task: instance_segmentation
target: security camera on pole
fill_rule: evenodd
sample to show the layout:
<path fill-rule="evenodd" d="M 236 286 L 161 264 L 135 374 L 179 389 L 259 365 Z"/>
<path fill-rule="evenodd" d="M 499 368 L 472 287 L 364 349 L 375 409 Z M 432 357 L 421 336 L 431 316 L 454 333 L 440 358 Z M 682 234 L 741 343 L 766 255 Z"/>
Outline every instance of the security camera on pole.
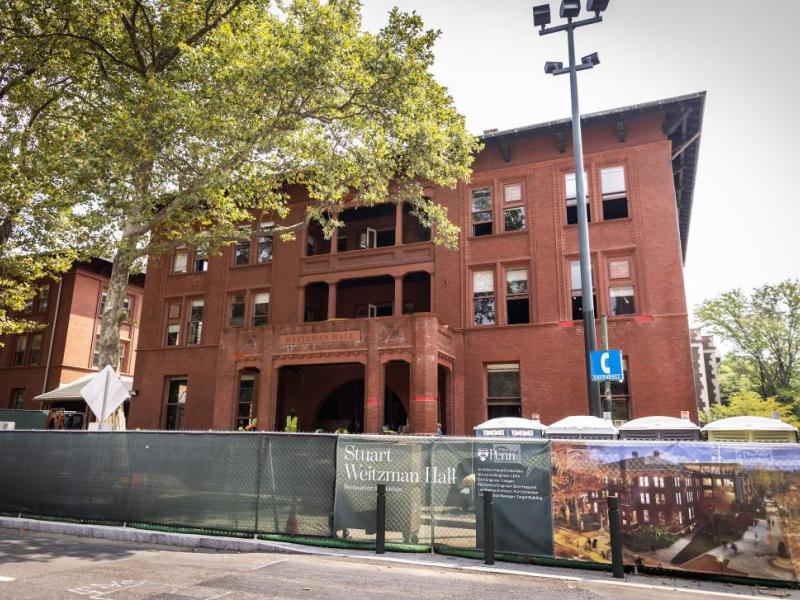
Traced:
<path fill-rule="evenodd" d="M 578 100 L 577 71 L 591 68 L 600 63 L 596 52 L 582 58 L 581 63 L 576 65 L 574 46 L 574 28 L 603 21 L 600 14 L 608 7 L 608 0 L 588 0 L 587 10 L 596 13 L 594 17 L 581 20 L 573 20 L 579 16 L 581 9 L 580 0 L 562 0 L 559 15 L 567 20 L 567 24 L 545 28 L 551 21 L 549 4 L 533 6 L 534 25 L 540 28 L 539 34 L 544 35 L 561 31 L 567 31 L 568 41 L 569 66 L 565 68 L 561 62 L 545 62 L 545 73 L 555 75 L 569 73 L 571 94 L 573 150 L 574 154 L 580 264 L 582 295 L 582 311 L 584 326 L 585 356 L 590 416 L 602 417 L 599 387 L 598 383 L 591 378 L 591 353 L 596 349 L 595 313 L 593 297 L 585 181 L 579 105 Z"/>

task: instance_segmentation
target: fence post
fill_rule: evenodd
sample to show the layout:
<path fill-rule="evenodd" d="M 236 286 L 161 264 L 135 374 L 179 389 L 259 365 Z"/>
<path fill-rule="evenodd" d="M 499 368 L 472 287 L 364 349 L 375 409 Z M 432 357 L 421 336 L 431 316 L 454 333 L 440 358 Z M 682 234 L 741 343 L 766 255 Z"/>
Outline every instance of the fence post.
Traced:
<path fill-rule="evenodd" d="M 494 536 L 493 493 L 490 491 L 483 491 L 484 529 L 484 563 L 487 565 L 495 565 Z"/>
<path fill-rule="evenodd" d="M 376 522 L 376 554 L 385 554 L 385 528 L 386 492 L 386 484 L 377 484 L 377 499 Z"/>
<path fill-rule="evenodd" d="M 621 534 L 620 528 L 619 499 L 617 495 L 611 495 L 607 498 L 612 564 L 612 570 L 614 578 L 624 578 L 624 573 Z"/>

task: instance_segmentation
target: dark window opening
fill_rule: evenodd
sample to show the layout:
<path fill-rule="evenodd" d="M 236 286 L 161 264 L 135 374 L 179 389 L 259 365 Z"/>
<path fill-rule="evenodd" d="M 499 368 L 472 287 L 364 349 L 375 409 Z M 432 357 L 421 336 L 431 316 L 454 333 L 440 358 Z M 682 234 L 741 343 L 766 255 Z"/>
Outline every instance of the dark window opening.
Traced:
<path fill-rule="evenodd" d="M 626 286 L 622 287 L 610 288 L 611 312 L 612 316 L 628 315 L 635 314 L 635 303 L 633 286 Z"/>
<path fill-rule="evenodd" d="M 235 257 L 234 261 L 235 265 L 245 265 L 249 264 L 250 260 L 250 244 L 249 240 L 247 241 L 240 241 L 236 243 L 235 250 Z"/>
<path fill-rule="evenodd" d="M 364 278 L 343 280 L 338 283 L 336 290 L 336 318 L 362 318 L 382 316 L 389 316 L 393 314 L 395 285 L 395 278 L 390 276 L 377 276 Z M 309 306 L 308 300 L 305 305 Z"/>
<path fill-rule="evenodd" d="M 240 327 L 244 325 L 245 319 L 245 298 L 244 294 L 233 296 L 231 304 L 231 313 L 229 323 L 230 327 Z"/>
<path fill-rule="evenodd" d="M 337 240 L 337 252 L 346 252 L 348 249 L 348 236 L 339 234 Z"/>
<path fill-rule="evenodd" d="M 194 268 L 194 272 L 206 272 L 208 269 L 208 259 L 206 254 L 199 251 L 195 253 Z"/>
<path fill-rule="evenodd" d="M 413 212 L 412 206 L 405 202 L 403 206 L 402 233 L 402 242 L 405 244 L 430 241 L 431 237 L 430 229 L 422 224 L 417 216 Z"/>
<path fill-rule="evenodd" d="M 9 408 L 18 410 L 23 408 L 25 400 L 25 388 L 15 388 L 11 390 L 11 395 Z"/>
<path fill-rule="evenodd" d="M 480 236 L 492 234 L 492 203 L 491 188 L 487 188 L 472 189 L 472 201 L 471 208 L 472 218 L 473 236 Z"/>
<path fill-rule="evenodd" d="M 572 310 L 572 320 L 575 321 L 583 320 L 583 316 L 582 295 L 577 293 L 577 296 L 574 292 L 571 298 Z M 597 295 L 593 294 L 593 304 L 596 308 L 597 305 L 596 296 Z"/>
<path fill-rule="evenodd" d="M 343 226 L 339 229 L 339 241 L 337 245 L 337 251 L 342 252 L 364 249 L 393 246 L 398 240 L 396 228 L 397 214 L 397 205 L 390 202 L 367 207 L 349 208 L 339 214 L 338 219 L 343 222 Z"/>
<path fill-rule="evenodd" d="M 473 235 L 476 237 L 488 235 L 492 235 L 492 225 L 491 221 L 486 223 L 482 223 L 473 225 Z"/>
<path fill-rule="evenodd" d="M 315 282 L 307 285 L 305 289 L 304 322 L 323 321 L 327 319 L 329 287 L 327 283 L 323 282 Z"/>
<path fill-rule="evenodd" d="M 385 229 L 377 230 L 376 239 L 376 247 L 384 247 L 391 246 L 395 245 L 395 229 Z"/>
<path fill-rule="evenodd" d="M 167 395 L 165 429 L 168 430 L 180 430 L 185 407 L 187 391 L 187 380 L 183 378 L 174 378 L 169 380 Z"/>
<path fill-rule="evenodd" d="M 253 326 L 264 326 L 268 324 L 269 320 L 269 310 L 270 296 L 269 292 L 255 293 L 253 308 Z"/>
<path fill-rule="evenodd" d="M 578 224 L 578 219 L 577 204 L 567 205 L 567 224 Z M 591 208 L 587 200 L 587 222 L 591 222 Z"/>
<path fill-rule="evenodd" d="M 507 312 L 508 324 L 520 324 L 529 323 L 530 319 L 529 314 L 529 299 L 525 298 L 517 299 L 509 298 L 507 302 Z"/>
<path fill-rule="evenodd" d="M 607 199 L 604 198 L 603 203 L 603 220 L 609 220 L 627 218 L 628 216 L 628 206 L 627 197 L 622 197 Z"/>
<path fill-rule="evenodd" d="M 487 405 L 489 418 L 508 417 L 521 417 L 520 371 L 517 363 L 488 365 L 486 368 L 487 376 Z"/>
<path fill-rule="evenodd" d="M 239 386 L 238 408 L 237 412 L 236 429 L 243 430 L 248 426 L 253 415 L 253 403 L 255 388 L 255 376 L 246 374 L 241 376 Z"/>

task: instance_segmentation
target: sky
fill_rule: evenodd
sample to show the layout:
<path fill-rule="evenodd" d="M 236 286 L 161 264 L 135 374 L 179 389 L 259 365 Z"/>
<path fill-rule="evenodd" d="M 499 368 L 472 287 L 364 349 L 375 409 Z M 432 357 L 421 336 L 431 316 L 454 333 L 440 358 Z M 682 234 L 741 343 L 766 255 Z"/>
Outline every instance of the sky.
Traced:
<path fill-rule="evenodd" d="M 707 92 L 685 272 L 687 299 L 690 311 L 703 300 L 735 287 L 747 289 L 789 277 L 800 278 L 800 201 L 789 176 L 800 167 L 800 67 L 797 63 L 800 43 L 796 30 L 800 17 L 800 0 L 741 1 L 737 0 L 611 0 L 603 22 L 579 29 L 576 34 L 576 56 L 599 52 L 601 65 L 579 74 L 581 113 L 589 113 L 703 90 Z M 392 6 L 421 15 L 427 27 L 442 30 L 435 48 L 434 74 L 438 82 L 447 87 L 471 132 L 478 134 L 490 128 L 508 129 L 570 116 L 568 78 L 544 75 L 545 60 L 567 61 L 566 34 L 538 35 L 532 24 L 532 6 L 546 0 L 363 0 L 364 27 L 372 32 L 382 27 Z M 553 21 L 558 21 L 559 0 L 550 0 Z"/>

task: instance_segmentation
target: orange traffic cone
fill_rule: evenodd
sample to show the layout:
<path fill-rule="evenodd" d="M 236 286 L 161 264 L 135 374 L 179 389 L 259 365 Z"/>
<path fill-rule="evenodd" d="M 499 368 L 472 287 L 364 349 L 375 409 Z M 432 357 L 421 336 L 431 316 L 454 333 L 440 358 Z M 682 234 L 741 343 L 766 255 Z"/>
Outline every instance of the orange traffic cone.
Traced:
<path fill-rule="evenodd" d="M 299 522 L 295 506 L 293 505 L 287 520 L 285 529 L 285 533 L 292 535 L 299 535 L 300 531 L 299 526 Z"/>

